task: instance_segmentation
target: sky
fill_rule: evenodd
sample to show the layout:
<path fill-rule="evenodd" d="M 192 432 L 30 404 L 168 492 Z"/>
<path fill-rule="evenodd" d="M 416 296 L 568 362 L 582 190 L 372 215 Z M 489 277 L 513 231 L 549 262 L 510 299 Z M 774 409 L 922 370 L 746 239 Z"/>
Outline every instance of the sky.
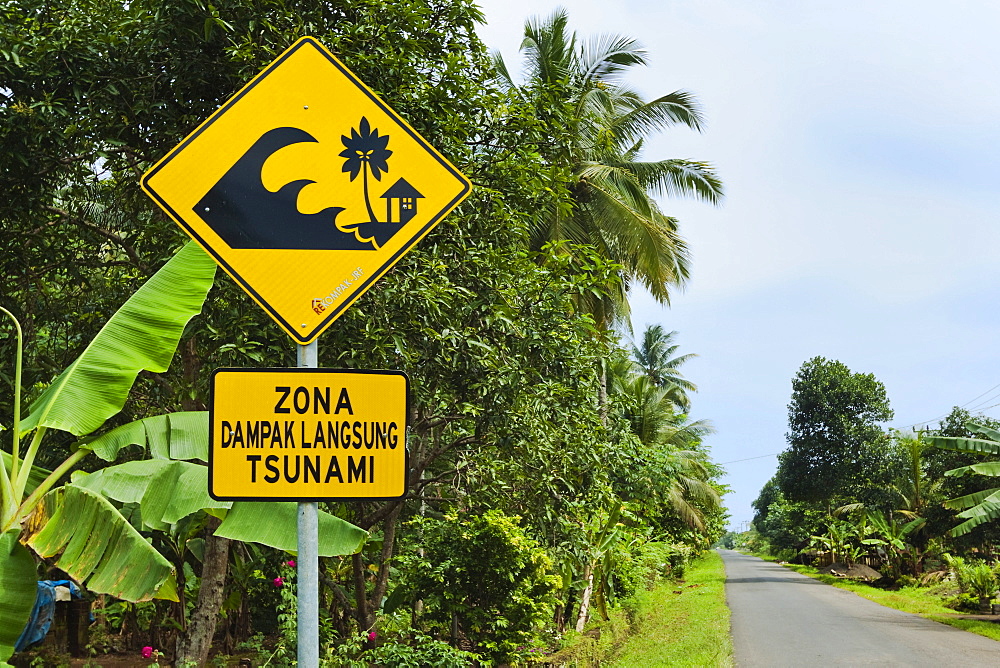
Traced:
<path fill-rule="evenodd" d="M 1000 244 L 1000 78 L 996 73 L 1000 57 L 1000 5 L 988 2 L 743 0 L 562 0 L 479 0 L 488 22 L 479 31 L 487 46 L 499 50 L 513 73 L 521 68 L 517 53 L 527 16 L 548 16 L 559 5 L 569 10 L 570 27 L 583 37 L 610 32 L 636 37 L 648 50 L 649 66 L 634 69 L 627 81 L 650 99 L 682 88 L 697 95 L 708 121 L 703 133 L 675 127 L 648 141 L 644 159 L 685 158 L 711 162 L 725 183 L 726 197 L 721 207 L 690 200 L 662 199 L 661 209 L 678 219 L 693 254 L 692 279 L 665 309 L 640 292 L 632 297 L 634 331 L 656 323 L 678 332 L 679 352 L 698 353 L 682 370 L 700 389 L 693 397 L 692 417 L 711 420 L 717 432 L 707 439 L 714 460 L 725 465 L 731 528 L 740 529 L 753 518 L 752 502 L 777 468 L 776 454 L 784 449 L 791 380 L 804 361 L 816 356 L 839 360 L 855 372 L 872 373 L 885 385 L 895 416 L 885 427 L 933 426 L 956 405 L 1000 417 L 1000 356 L 995 335 L 1000 326 L 995 297 L 1000 281 L 996 252 Z"/>

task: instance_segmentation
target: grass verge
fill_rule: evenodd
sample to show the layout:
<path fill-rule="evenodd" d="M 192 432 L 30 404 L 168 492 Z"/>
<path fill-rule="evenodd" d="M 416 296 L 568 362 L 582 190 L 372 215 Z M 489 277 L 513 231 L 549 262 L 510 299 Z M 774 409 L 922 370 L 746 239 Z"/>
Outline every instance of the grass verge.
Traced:
<path fill-rule="evenodd" d="M 631 638 L 625 643 L 613 665 L 620 668 L 663 666 L 700 668 L 733 666 L 733 651 L 730 633 L 730 613 L 725 600 L 725 572 L 721 557 L 714 551 L 710 551 L 689 565 L 683 583 L 665 583 L 639 596 L 636 617 L 636 627 Z"/>
<path fill-rule="evenodd" d="M 905 587 L 895 591 L 887 591 L 861 583 L 819 573 L 817 569 L 811 567 L 785 563 L 785 567 L 845 590 L 851 591 L 862 597 L 887 607 L 919 615 L 923 617 L 996 640 L 1000 641 L 1000 624 L 988 621 L 964 619 L 948 617 L 956 612 L 944 606 L 940 597 L 936 596 L 926 588 L 916 587 Z"/>

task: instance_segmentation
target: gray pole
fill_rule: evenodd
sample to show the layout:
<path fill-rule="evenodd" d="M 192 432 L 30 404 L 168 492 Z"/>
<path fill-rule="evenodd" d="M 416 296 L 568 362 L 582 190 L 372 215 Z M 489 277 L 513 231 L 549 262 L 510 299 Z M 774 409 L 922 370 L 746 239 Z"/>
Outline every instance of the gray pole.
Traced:
<path fill-rule="evenodd" d="M 318 587 L 318 510 L 316 502 L 298 502 L 297 535 L 298 548 L 297 571 L 297 649 L 298 667 L 303 668 L 318 668 L 319 660 Z M 307 345 L 298 345 L 297 364 L 298 368 L 318 368 L 317 344 L 315 340 Z"/>

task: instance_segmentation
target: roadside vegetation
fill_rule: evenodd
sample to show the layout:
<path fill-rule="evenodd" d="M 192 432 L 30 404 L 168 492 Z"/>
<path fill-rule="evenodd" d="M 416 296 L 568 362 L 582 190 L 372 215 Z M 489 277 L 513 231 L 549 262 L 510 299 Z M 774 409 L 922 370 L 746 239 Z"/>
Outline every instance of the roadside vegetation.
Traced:
<path fill-rule="evenodd" d="M 627 74 L 648 62 L 644 49 L 628 36 L 577 37 L 563 11 L 525 24 L 523 80 L 490 55 L 474 31 L 483 16 L 472 1 L 381 3 L 351 0 L 290 6 L 269 0 L 215 5 L 185 0 L 20 1 L 0 8 L 0 262 L 0 317 L 0 664 L 10 659 L 35 599 L 35 579 L 73 579 L 94 613 L 88 651 L 199 666 L 237 656 L 257 664 L 288 666 L 296 655 L 294 505 L 217 502 L 206 494 L 208 379 L 214 367 L 294 367 L 293 342 L 139 191 L 138 177 L 299 36 L 319 38 L 476 184 L 470 197 L 349 309 L 319 341 L 319 367 L 404 370 L 412 382 L 408 493 L 400 500 L 321 503 L 321 654 L 327 665 L 525 665 L 595 641 L 624 643 L 635 610 L 653 611 L 649 587 L 699 601 L 717 583 L 678 584 L 689 561 L 724 533 L 721 472 L 703 443 L 711 424 L 692 416 L 695 384 L 684 376 L 677 334 L 655 324 L 633 332 L 629 318 L 630 287 L 639 284 L 665 305 L 692 272 L 680 222 L 666 212 L 668 197 L 689 197 L 719 203 L 723 186 L 708 163 L 641 154 L 648 136 L 667 129 L 700 130 L 705 120 L 693 95 L 680 89 L 647 100 L 628 86 Z"/>
<path fill-rule="evenodd" d="M 1000 422 L 956 407 L 936 428 L 906 433 L 881 426 L 893 416 L 884 386 L 871 374 L 854 373 L 840 362 L 817 357 L 804 363 L 792 382 L 787 449 L 779 457 L 778 473 L 764 486 L 753 505 L 756 511 L 752 531 L 725 536 L 722 544 L 785 562 L 797 569 L 891 607 L 923 615 L 997 639 L 998 625 L 943 617 L 960 613 L 992 615 L 1000 586 L 998 557 L 1000 541 L 1000 493 L 997 483 L 1000 449 Z"/>
<path fill-rule="evenodd" d="M 662 585 L 640 595 L 636 603 L 634 635 L 623 647 L 613 665 L 619 668 L 640 668 L 648 666 L 709 667 L 734 666 L 729 612 L 725 597 L 725 569 L 721 558 L 716 551 L 709 551 L 690 565 L 683 582 Z"/>

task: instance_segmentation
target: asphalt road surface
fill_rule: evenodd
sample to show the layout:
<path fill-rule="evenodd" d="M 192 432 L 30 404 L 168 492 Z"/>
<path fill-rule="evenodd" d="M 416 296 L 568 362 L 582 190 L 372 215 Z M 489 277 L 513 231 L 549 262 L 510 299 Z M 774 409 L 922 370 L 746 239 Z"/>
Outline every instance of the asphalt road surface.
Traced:
<path fill-rule="evenodd" d="M 1000 666 L 1000 642 L 995 641 L 914 615 L 887 608 L 851 593 L 817 581 L 776 564 L 728 550 L 720 550 L 726 567 L 726 596 L 732 615 L 731 620 L 736 662 L 738 667 L 875 666 L 935 667 L 946 668 Z"/>

